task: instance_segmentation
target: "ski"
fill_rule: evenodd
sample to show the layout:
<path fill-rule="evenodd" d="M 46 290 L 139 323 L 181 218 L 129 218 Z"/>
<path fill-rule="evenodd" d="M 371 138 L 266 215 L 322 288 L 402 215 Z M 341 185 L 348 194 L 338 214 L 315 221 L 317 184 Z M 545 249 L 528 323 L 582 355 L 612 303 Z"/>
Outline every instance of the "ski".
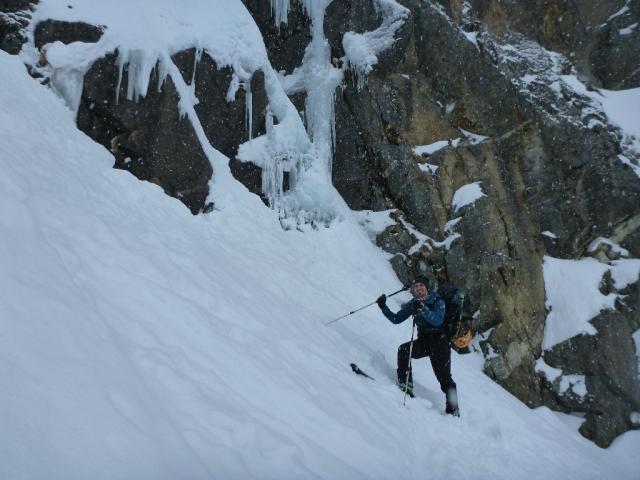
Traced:
<path fill-rule="evenodd" d="M 375 379 L 367 374 L 358 367 L 355 363 L 351 363 L 350 365 L 353 372 L 359 375 L 363 376 L 367 378 L 375 381 Z"/>

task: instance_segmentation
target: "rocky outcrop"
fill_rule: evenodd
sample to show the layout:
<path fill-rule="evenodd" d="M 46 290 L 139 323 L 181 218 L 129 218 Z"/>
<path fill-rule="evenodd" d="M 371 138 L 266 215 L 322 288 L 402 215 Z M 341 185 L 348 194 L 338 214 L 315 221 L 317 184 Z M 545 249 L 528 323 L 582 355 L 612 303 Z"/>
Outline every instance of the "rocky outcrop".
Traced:
<path fill-rule="evenodd" d="M 127 94 L 129 68 L 135 68 L 134 64 L 125 65 L 119 78 L 118 52 L 114 52 L 95 62 L 85 76 L 77 117 L 78 127 L 111 151 L 115 158 L 115 167 L 129 171 L 138 178 L 158 184 L 168 194 L 182 201 L 194 214 L 209 210 L 212 206 L 206 204 L 212 168 L 191 123 L 179 110 L 179 96 L 171 77 L 159 78 L 160 64 L 151 73 L 148 92 L 139 99 Z M 232 82 L 237 82 L 230 67 L 219 67 L 207 53 L 194 48 L 174 54 L 171 59 L 179 70 L 187 84 L 195 83 L 194 92 L 199 101 L 195 109 L 210 144 L 230 158 L 232 173 L 253 191 L 259 193 L 261 180 L 258 168 L 234 160 L 238 146 L 249 138 L 248 123 L 252 125 L 252 135 L 263 134 L 266 97 L 262 72 L 257 72 L 246 86 L 238 85 L 232 99 L 227 98 Z M 68 43 L 77 41 L 87 43 L 99 41 L 103 31 L 102 27 L 87 24 L 47 20 L 35 27 L 34 42 L 36 47 L 45 53 L 47 44 L 57 41 Z M 252 100 L 253 120 L 248 122 L 245 101 Z M 41 56 L 41 62 L 46 62 L 46 54 Z M 247 97 L 247 90 L 252 92 L 251 97 Z"/>
<path fill-rule="evenodd" d="M 31 12 L 32 6 L 38 1 L 16 0 L 0 0 L 0 49 L 14 55 L 19 53 L 23 45 L 27 40 L 25 29 L 29 24 L 31 17 Z"/>
<path fill-rule="evenodd" d="M 270 63 L 276 71 L 289 74 L 302 64 L 305 50 L 311 39 L 310 22 L 304 11 L 302 3 L 297 1 L 291 2 L 290 8 L 286 21 L 278 22 L 274 18 L 273 2 L 268 2 L 261 0 L 241 0 L 251 14 L 262 34 L 268 51 Z"/>
<path fill-rule="evenodd" d="M 150 88 L 147 95 L 136 100 L 127 98 L 127 71 L 125 67 L 117 102 L 114 85 L 118 85 L 118 71 L 115 55 L 110 55 L 94 64 L 85 77 L 82 99 L 78 114 L 78 126 L 93 138 L 112 150 L 116 158 L 115 166 L 130 171 L 139 178 L 157 183 L 170 195 L 180 199 L 195 214 L 209 207 L 204 204 L 208 193 L 208 183 L 213 172 L 190 121 L 180 113 L 178 105 L 179 98 L 171 77 L 167 77 L 161 88 Z M 195 108 L 209 142 L 222 153 L 233 159 L 239 145 L 248 138 L 245 102 L 247 93 L 241 88 L 236 92 L 234 102 L 226 99 L 232 79 L 232 70 L 227 67 L 219 68 L 207 53 L 190 49 L 174 55 L 171 60 L 179 69 L 186 83 L 195 82 L 195 95 L 200 101 Z M 266 102 L 262 74 L 255 74 L 250 87 L 256 93 L 253 97 L 255 117 L 252 123 L 255 135 L 260 134 Z M 253 190 L 259 190 L 260 180 L 259 171 L 238 162 L 230 166 Z M 151 74 L 150 85 L 158 85 L 157 69 Z"/>
<path fill-rule="evenodd" d="M 440 0 L 441 4 L 458 24 L 473 28 L 474 23 L 480 22 L 493 34 L 499 36 L 511 31 L 519 32 L 548 49 L 562 53 L 570 58 L 583 76 L 596 86 L 611 89 L 620 89 L 640 86 L 640 73 L 635 62 L 628 59 L 640 57 L 640 30 L 637 26 L 640 19 L 640 5 L 636 2 L 625 0 L 550 1 L 538 0 L 526 3 L 526 9 L 518 0 Z"/>
<path fill-rule="evenodd" d="M 584 377 L 587 394 L 583 396 L 577 395 L 571 391 L 558 395 L 561 386 L 543 376 L 541 380 L 541 392 L 544 403 L 560 410 L 583 413 L 586 420 L 580 427 L 581 433 L 603 447 L 608 446 L 612 439 L 630 429 L 639 427 L 632 420 L 632 413 L 640 411 L 640 385 L 638 381 L 638 373 L 637 359 L 632 334 L 640 328 L 640 318 L 637 313 L 640 308 L 640 288 L 637 283 L 620 292 L 624 297 L 624 301 L 617 302 L 616 310 L 604 312 L 590 322 L 599 330 L 597 335 L 579 335 L 544 352 L 544 362 L 566 372 Z"/>
<path fill-rule="evenodd" d="M 598 236 L 609 237 L 638 214 L 640 183 L 630 169 L 619 161 L 620 139 L 615 129 L 601 125 L 591 129 L 580 105 L 583 100 L 574 92 L 566 93 L 561 115 L 550 106 L 558 100 L 543 92 L 523 92 L 513 80 L 517 66 L 502 63 L 495 43 L 479 41 L 478 32 L 487 26 L 470 23 L 459 25 L 438 5 L 421 2 L 402 2 L 411 8 L 411 19 L 399 33 L 396 45 L 402 45 L 390 62 L 378 64 L 362 89 L 349 81 L 338 95 L 336 109 L 336 149 L 333 173 L 334 183 L 353 209 L 399 209 L 398 222 L 379 237 L 379 245 L 395 255 L 392 263 L 401 280 L 407 281 L 417 274 L 445 270 L 451 281 L 466 286 L 473 309 L 480 309 L 482 329 L 491 329 L 491 337 L 482 345 L 487 358 L 485 371 L 530 406 L 550 405 L 561 410 L 586 413 L 582 433 L 604 446 L 631 426 L 628 413 L 637 409 L 637 380 L 629 367 L 635 360 L 629 327 L 618 332 L 611 322 L 598 323 L 598 334 L 588 339 L 597 344 L 607 368 L 588 372 L 589 403 L 572 402 L 541 380 L 533 365 L 540 356 L 546 315 L 542 260 L 544 255 L 576 259 L 588 254 L 587 247 Z M 345 18 L 350 9 L 335 1 L 327 11 L 326 28 L 337 30 L 327 36 L 339 44 L 341 25 L 371 29 L 372 18 Z M 551 364 L 571 374 L 583 374 L 580 355 L 564 344 L 544 354 Z M 451 203 L 457 189 L 478 181 L 485 196 L 456 212 Z M 414 155 L 413 147 L 448 139 L 461 139 L 424 158 Z M 640 255 L 636 226 L 620 241 L 633 257 Z M 603 353 L 615 347 L 609 339 L 623 337 L 629 348 L 618 350 L 620 357 Z M 604 314 L 625 317 L 629 323 L 638 310 L 618 305 L 616 312 Z M 524 59 L 521 68 L 534 68 L 533 59 Z M 610 384 L 627 385 L 624 396 Z M 556 239 L 540 234 L 546 231 L 554 232 Z"/>
<path fill-rule="evenodd" d="M 159 185 L 170 195 L 180 199 L 195 213 L 202 209 L 208 192 L 208 181 L 212 173 L 210 164 L 203 151 L 190 122 L 181 115 L 178 109 L 179 98 L 171 78 L 167 77 L 160 91 L 152 86 L 147 95 L 135 101 L 127 98 L 127 68 L 123 72 L 123 80 L 116 100 L 119 71 L 114 53 L 96 62 L 85 76 L 83 92 L 77 118 L 79 128 L 113 152 L 115 157 L 115 167 L 128 170 L 142 180 L 150 181 Z M 187 70 L 193 63 L 193 50 L 190 63 L 187 55 L 177 56 L 173 60 Z M 149 85 L 158 86 L 157 71 L 153 71 Z"/>
<path fill-rule="evenodd" d="M 93 43 L 97 42 L 101 37 L 103 32 L 102 28 L 82 22 L 68 22 L 52 20 L 47 20 L 37 24 L 34 34 L 34 44 L 37 49 L 41 49 L 45 45 L 57 41 L 67 44 L 78 41 L 78 42 Z"/>

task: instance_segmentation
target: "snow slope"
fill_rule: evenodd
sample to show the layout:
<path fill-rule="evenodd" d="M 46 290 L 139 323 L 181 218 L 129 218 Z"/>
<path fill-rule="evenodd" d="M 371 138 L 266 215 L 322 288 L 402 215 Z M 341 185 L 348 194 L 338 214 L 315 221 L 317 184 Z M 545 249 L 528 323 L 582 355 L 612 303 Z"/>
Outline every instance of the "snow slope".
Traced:
<path fill-rule="evenodd" d="M 164 195 L 159 187 L 112 168 L 111 155 L 75 129 L 73 113 L 50 91 L 31 79 L 18 59 L 0 51 L 0 104 L 0 207 L 0 379 L 0 479 L 349 478 L 638 478 L 634 460 L 640 452 L 640 432 L 625 433 L 609 450 L 601 450 L 575 433 L 577 419 L 565 418 L 546 409 L 530 410 L 480 373 L 482 358 L 473 354 L 452 359 L 463 415 L 460 420 L 443 416 L 443 397 L 425 360 L 416 365 L 417 398 L 405 407 L 392 379 L 396 345 L 410 336 L 409 325 L 392 326 L 373 307 L 326 328 L 321 324 L 400 286 L 385 258 L 349 216 L 329 228 L 306 232 L 281 230 L 277 215 L 230 178 L 224 188 L 235 196 L 221 211 L 194 218 L 180 202 Z M 373 382 L 353 375 L 348 365 L 353 360 L 377 379 Z M 467 461 L 457 461 L 463 451 Z"/>

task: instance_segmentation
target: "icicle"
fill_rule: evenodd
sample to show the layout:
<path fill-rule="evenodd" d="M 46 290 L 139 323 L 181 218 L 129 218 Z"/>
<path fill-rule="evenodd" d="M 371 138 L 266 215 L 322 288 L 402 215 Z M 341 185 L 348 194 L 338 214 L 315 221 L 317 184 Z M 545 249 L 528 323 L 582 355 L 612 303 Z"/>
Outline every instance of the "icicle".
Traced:
<path fill-rule="evenodd" d="M 203 50 L 202 48 L 196 48 L 194 56 L 194 60 L 192 76 L 190 84 L 191 90 L 194 97 L 195 97 L 195 79 L 197 68 L 201 60 L 201 58 Z"/>
<path fill-rule="evenodd" d="M 330 182 L 331 176 L 332 162 L 335 145 L 335 115 L 334 111 L 335 95 L 335 90 L 341 82 L 343 77 L 342 71 L 333 67 L 330 58 L 330 50 L 324 34 L 324 17 L 327 0 L 304 0 L 304 5 L 311 18 L 312 41 L 307 50 L 303 63 L 306 74 L 306 85 L 307 95 L 305 103 L 305 116 L 309 133 L 320 157 L 317 161 L 322 162 L 326 177 Z"/>
<path fill-rule="evenodd" d="M 282 196 L 282 191 L 283 173 L 278 171 L 280 166 L 277 158 L 270 158 L 264 159 L 262 167 L 262 174 L 261 178 L 262 182 L 261 188 L 262 192 L 266 195 L 271 208 L 276 208 L 279 200 Z M 267 110 L 265 120 L 266 137 L 272 140 L 273 134 L 273 115 L 269 107 Z"/>
<path fill-rule="evenodd" d="M 275 23 L 278 27 L 282 24 L 287 24 L 288 18 L 288 14 L 290 7 L 290 0 L 270 0 L 271 6 L 272 15 L 274 18 Z"/>
<path fill-rule="evenodd" d="M 344 72 L 332 65 L 329 45 L 324 34 L 325 9 L 331 0 L 299 0 L 310 19 L 312 39 L 306 50 L 302 65 L 296 71 L 290 85 L 292 90 L 306 92 L 305 108 L 306 132 L 299 116 L 282 90 L 274 87 L 282 80 L 269 68 L 264 69 L 266 89 L 269 103 L 265 121 L 266 134 L 241 145 L 236 158 L 257 164 L 262 170 L 262 191 L 272 208 L 278 211 L 282 221 L 298 229 L 303 224 L 325 224 L 337 215 L 340 208 L 331 181 L 331 170 L 336 138 L 335 113 L 335 91 L 342 81 Z M 250 84 L 246 81 L 241 84 L 246 92 L 246 127 L 251 130 L 251 97 Z M 272 0 L 272 8 L 277 20 L 284 20 L 283 14 L 290 1 Z M 283 192 L 284 171 L 289 173 L 289 189 Z"/>
<path fill-rule="evenodd" d="M 126 65 L 127 68 L 127 99 L 137 101 L 140 96 L 146 96 L 150 80 L 151 74 L 157 62 L 159 57 L 155 55 L 148 55 L 144 50 L 131 50 L 133 51 L 120 52 L 117 61 L 119 72 L 116 95 L 116 103 L 119 103 L 119 94 L 121 86 L 123 70 Z"/>
<path fill-rule="evenodd" d="M 280 207 L 280 200 L 283 196 L 283 189 L 284 171 L 283 164 L 287 162 L 280 157 L 275 157 L 272 161 L 268 163 L 262 171 L 262 190 L 267 197 L 270 206 L 275 209 Z"/>
<path fill-rule="evenodd" d="M 195 83 L 195 77 L 197 68 L 201 60 L 203 49 L 201 48 L 197 48 L 195 52 L 194 58 L 194 62 L 192 78 L 191 83 L 193 86 Z"/>
<path fill-rule="evenodd" d="M 329 178 L 332 179 L 332 168 L 333 156 L 335 152 L 336 148 L 336 140 L 335 117 L 335 101 L 336 103 L 335 89 L 332 95 L 331 106 L 330 122 L 331 126 L 330 128 L 331 140 L 331 151 L 329 152 L 330 156 L 328 160 L 328 168 Z"/>
<path fill-rule="evenodd" d="M 226 95 L 226 101 L 229 103 L 235 101 L 236 96 L 237 92 L 240 87 L 240 79 L 238 75 L 234 72 Z"/>
<path fill-rule="evenodd" d="M 161 92 L 163 86 L 165 82 L 169 72 L 169 67 L 167 59 L 163 56 L 158 59 L 158 70 L 157 68 L 158 79 L 157 92 Z"/>
<path fill-rule="evenodd" d="M 244 82 L 243 87 L 245 91 L 245 127 L 248 132 L 248 137 L 250 141 L 252 138 L 252 130 L 253 108 L 253 103 L 251 85 L 251 81 L 250 79 Z"/>
<path fill-rule="evenodd" d="M 119 50 L 118 54 L 117 63 L 119 72 L 118 79 L 116 89 L 116 95 L 115 100 L 116 106 L 119 102 L 119 95 L 121 87 L 123 72 L 124 67 L 129 63 L 129 52 L 125 51 Z"/>

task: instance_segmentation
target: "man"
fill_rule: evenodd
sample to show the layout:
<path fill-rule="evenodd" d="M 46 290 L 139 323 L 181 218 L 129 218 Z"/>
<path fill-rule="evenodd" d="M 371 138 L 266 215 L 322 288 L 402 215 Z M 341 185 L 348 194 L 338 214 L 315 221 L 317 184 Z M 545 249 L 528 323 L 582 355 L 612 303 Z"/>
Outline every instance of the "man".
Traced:
<path fill-rule="evenodd" d="M 383 313 L 393 324 L 400 324 L 413 314 L 418 330 L 418 337 L 413 343 L 409 342 L 399 345 L 398 352 L 397 375 L 399 387 L 413 397 L 413 389 L 412 374 L 410 366 L 410 358 L 417 359 L 429 356 L 434 373 L 446 398 L 446 413 L 459 417 L 456 386 L 451 376 L 451 356 L 449 339 L 446 334 L 444 321 L 445 313 L 445 303 L 436 291 L 429 291 L 429 280 L 423 276 L 419 276 L 412 285 L 413 300 L 404 304 L 397 313 L 393 313 L 386 305 L 386 298 L 384 294 L 378 298 L 377 303 Z"/>

